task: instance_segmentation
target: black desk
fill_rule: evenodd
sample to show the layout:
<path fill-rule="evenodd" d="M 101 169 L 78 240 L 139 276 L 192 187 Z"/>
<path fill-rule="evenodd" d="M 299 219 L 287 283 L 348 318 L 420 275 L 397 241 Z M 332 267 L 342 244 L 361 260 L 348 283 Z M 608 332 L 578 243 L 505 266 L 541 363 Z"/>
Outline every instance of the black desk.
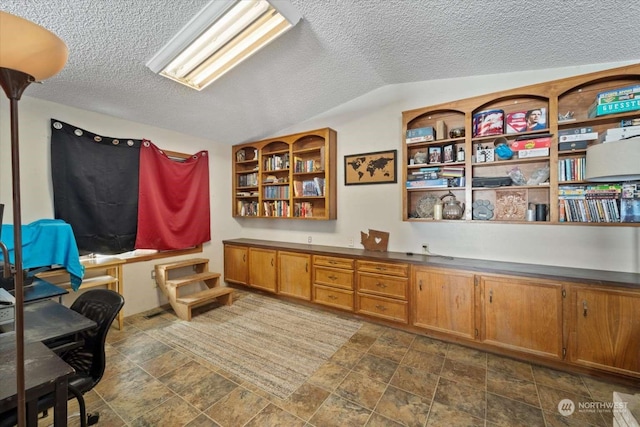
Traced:
<path fill-rule="evenodd" d="M 41 342 L 48 344 L 66 339 L 73 340 L 74 335 L 80 332 L 93 328 L 97 326 L 95 322 L 87 318 L 63 305 L 51 300 L 43 300 L 24 305 L 24 343 Z M 9 331 L 4 333 L 0 334 L 0 351 L 15 345 L 15 332 Z"/>
<path fill-rule="evenodd" d="M 54 426 L 67 426 L 67 389 L 68 379 L 74 372 L 73 368 L 66 363 L 43 344 L 38 342 L 34 342 L 25 345 L 25 400 L 27 405 L 26 416 L 27 426 L 37 426 L 37 398 L 53 392 L 55 394 L 54 421 Z M 0 394 L 0 413 L 9 411 L 17 407 L 16 376 L 16 351 L 15 346 L 8 348 L 0 349 Z"/>
<path fill-rule="evenodd" d="M 31 284 L 24 286 L 23 291 L 25 303 L 62 296 L 69 293 L 69 291 L 46 281 L 41 279 L 35 278 Z M 15 296 L 15 289 L 7 289 L 11 294 Z"/>

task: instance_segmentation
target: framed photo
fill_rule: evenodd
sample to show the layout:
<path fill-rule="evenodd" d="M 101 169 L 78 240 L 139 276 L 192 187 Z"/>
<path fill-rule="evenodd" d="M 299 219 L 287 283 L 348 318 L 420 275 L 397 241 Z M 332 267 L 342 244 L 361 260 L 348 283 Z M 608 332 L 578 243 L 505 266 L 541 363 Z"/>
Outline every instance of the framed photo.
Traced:
<path fill-rule="evenodd" d="M 349 155 L 344 156 L 345 185 L 374 184 L 393 183 L 397 183 L 397 150 L 383 151 Z"/>
<path fill-rule="evenodd" d="M 433 146 L 428 148 L 428 162 L 429 164 L 436 163 L 442 163 L 442 147 L 437 146 Z"/>
<path fill-rule="evenodd" d="M 443 158 L 444 163 L 454 162 L 455 161 L 455 157 L 454 146 L 453 144 L 443 145 Z"/>

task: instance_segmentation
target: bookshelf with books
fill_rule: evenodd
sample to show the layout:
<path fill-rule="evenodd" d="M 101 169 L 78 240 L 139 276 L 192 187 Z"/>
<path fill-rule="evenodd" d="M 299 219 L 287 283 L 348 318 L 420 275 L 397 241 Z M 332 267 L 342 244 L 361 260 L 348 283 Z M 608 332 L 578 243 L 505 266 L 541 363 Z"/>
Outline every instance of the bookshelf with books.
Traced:
<path fill-rule="evenodd" d="M 639 226 L 640 197 L 607 196 L 585 180 L 587 151 L 590 146 L 640 134 L 640 64 L 636 64 L 532 85 L 402 112 L 403 178 L 405 182 L 402 201 L 404 221 L 433 221 L 433 210 L 428 208 L 439 198 L 451 191 L 459 202 L 465 202 L 466 208 L 462 220 L 492 222 L 520 222 L 530 224 L 574 224 L 579 217 L 581 225 L 610 225 Z M 547 205 L 548 215 L 546 221 L 526 222 L 526 210 L 539 204 Z M 577 189 L 585 192 L 584 197 L 569 193 Z M 608 182 L 607 185 L 621 185 L 621 182 Z M 567 214 L 567 207 L 574 209 Z"/>
<path fill-rule="evenodd" d="M 326 128 L 234 146 L 233 151 L 235 156 L 234 171 L 236 178 L 234 182 L 235 207 L 233 213 L 233 217 L 276 218 L 326 220 L 337 219 L 336 197 L 336 152 L 337 134 L 333 129 Z M 249 165 L 246 158 L 238 154 L 240 151 L 255 153 L 258 157 L 257 161 L 252 160 Z M 253 184 L 248 188 L 242 186 L 248 183 Z"/>

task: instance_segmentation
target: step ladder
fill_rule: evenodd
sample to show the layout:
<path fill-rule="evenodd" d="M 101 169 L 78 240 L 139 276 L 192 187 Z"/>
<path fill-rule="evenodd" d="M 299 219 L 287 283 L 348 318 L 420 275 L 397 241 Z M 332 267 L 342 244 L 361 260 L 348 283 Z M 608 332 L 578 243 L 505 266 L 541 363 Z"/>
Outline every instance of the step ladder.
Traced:
<path fill-rule="evenodd" d="M 216 301 L 226 305 L 231 305 L 233 301 L 233 289 L 228 287 L 220 286 L 220 273 L 207 271 L 209 260 L 204 258 L 194 258 L 171 263 L 159 264 L 155 265 L 155 281 L 168 299 L 177 316 L 183 320 L 190 321 L 192 317 L 192 309 Z M 204 282 L 208 289 L 203 290 L 188 294 L 181 294 L 181 288 L 192 284 Z M 169 277 L 172 270 L 184 269 L 191 267 L 194 273 L 177 277 Z"/>

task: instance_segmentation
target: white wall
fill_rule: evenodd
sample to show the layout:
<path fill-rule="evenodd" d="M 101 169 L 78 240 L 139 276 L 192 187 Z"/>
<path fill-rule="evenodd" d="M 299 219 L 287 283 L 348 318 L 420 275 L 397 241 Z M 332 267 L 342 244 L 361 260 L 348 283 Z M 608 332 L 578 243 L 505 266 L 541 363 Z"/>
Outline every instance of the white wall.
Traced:
<path fill-rule="evenodd" d="M 608 64 L 397 85 L 384 87 L 276 134 L 281 135 L 329 126 L 338 132 L 338 219 L 334 221 L 231 219 L 231 148 L 223 143 L 194 137 L 24 96 L 20 104 L 20 139 L 23 224 L 53 215 L 49 158 L 50 135 L 49 120 L 55 118 L 102 135 L 121 138 L 150 139 L 161 148 L 189 153 L 204 149 L 209 150 L 211 186 L 212 242 L 205 245 L 203 256 L 210 258 L 211 270 L 223 272 L 222 239 L 241 237 L 305 243 L 309 235 L 315 244 L 347 247 L 350 238 L 359 246 L 359 233 L 370 228 L 390 232 L 389 251 L 420 252 L 422 242 L 428 242 L 432 252 L 454 256 L 640 273 L 640 227 L 602 227 L 465 223 L 410 223 L 402 221 L 402 183 L 358 186 L 344 186 L 343 155 L 397 148 L 401 154 L 401 112 L 407 110 L 501 90 L 623 65 Z M 125 314 L 129 315 L 155 307 L 166 301 L 153 285 L 150 275 L 154 261 L 125 265 Z M 11 222 L 11 186 L 8 101 L 1 96 L 0 109 L 0 199 L 5 205 L 5 223 Z"/>

